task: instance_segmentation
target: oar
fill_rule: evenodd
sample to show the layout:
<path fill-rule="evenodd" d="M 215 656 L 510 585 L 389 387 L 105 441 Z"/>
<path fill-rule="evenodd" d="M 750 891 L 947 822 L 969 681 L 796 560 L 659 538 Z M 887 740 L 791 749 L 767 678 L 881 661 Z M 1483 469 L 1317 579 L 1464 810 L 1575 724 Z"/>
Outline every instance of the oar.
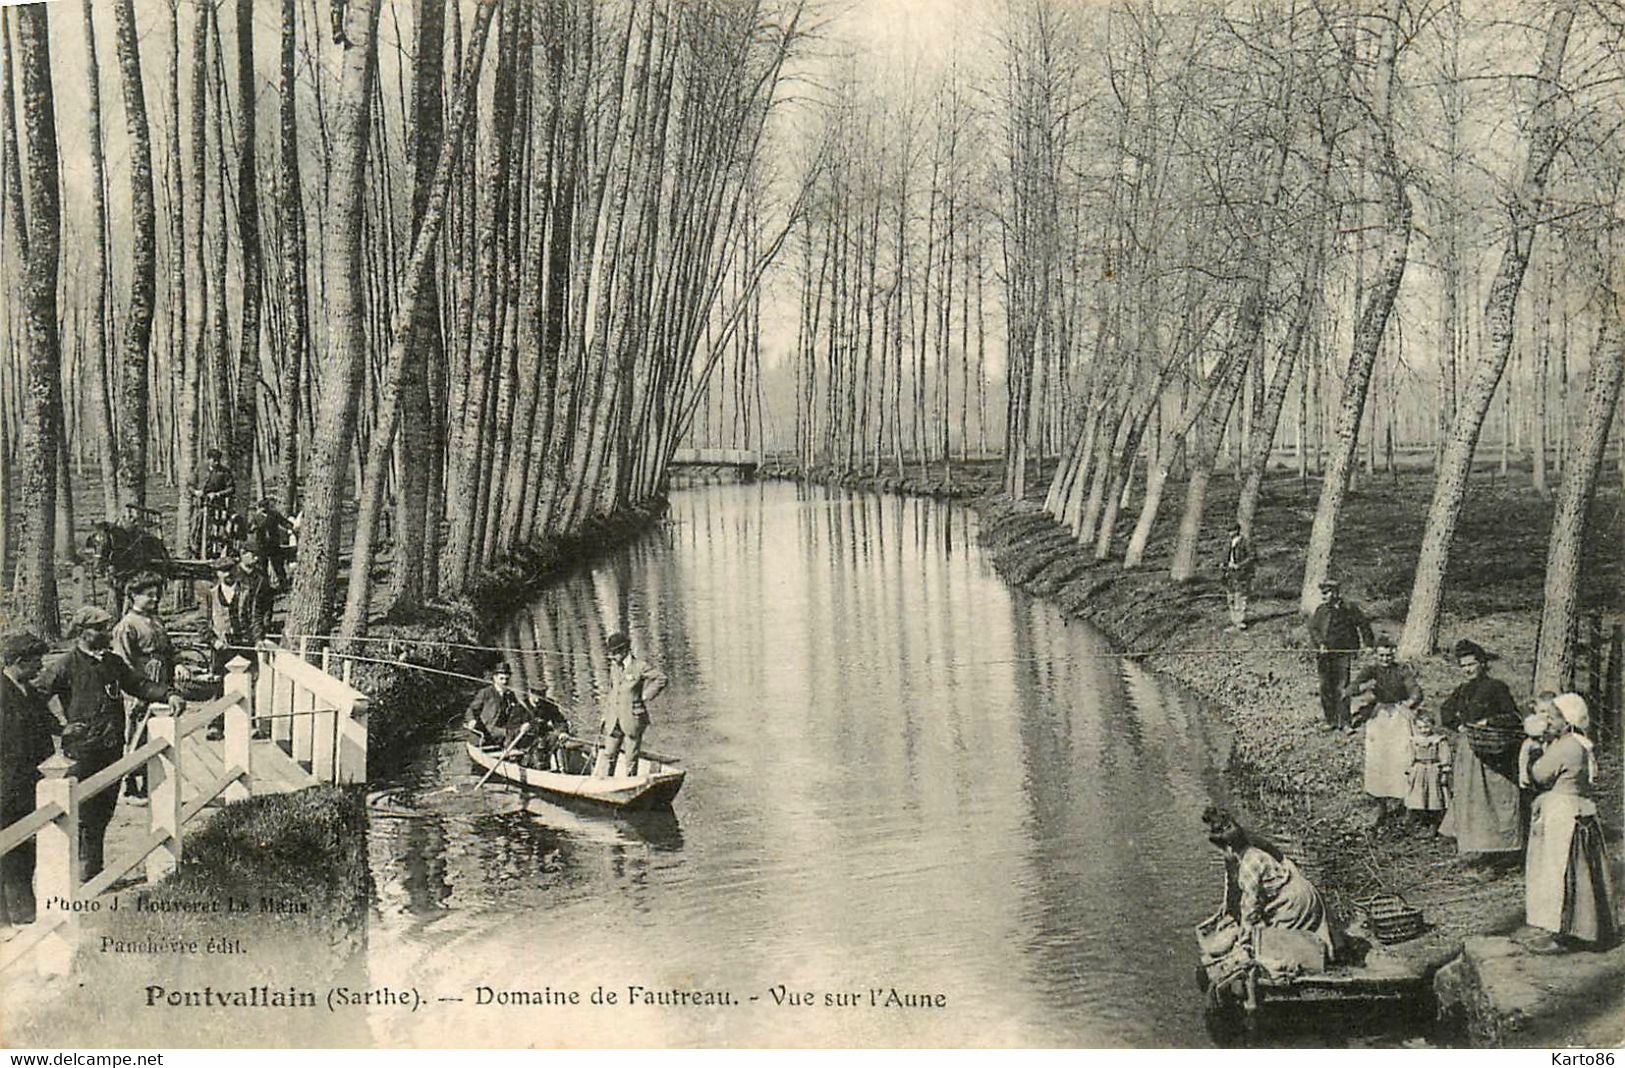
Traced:
<path fill-rule="evenodd" d="M 498 757 L 496 764 L 492 766 L 474 787 L 476 790 L 483 786 L 491 777 L 529 730 L 530 724 L 525 723 L 506 746 Z M 442 793 L 454 793 L 460 791 L 460 786 L 455 783 L 449 786 L 438 789 L 425 796 L 436 796 Z"/>
<path fill-rule="evenodd" d="M 529 730 L 530 725 L 528 722 L 521 725 L 520 729 L 504 749 L 498 758 L 497 762 L 487 771 L 484 777 L 475 785 L 474 789 L 479 789 L 494 775 L 497 769 L 506 759 L 509 754 Z"/>

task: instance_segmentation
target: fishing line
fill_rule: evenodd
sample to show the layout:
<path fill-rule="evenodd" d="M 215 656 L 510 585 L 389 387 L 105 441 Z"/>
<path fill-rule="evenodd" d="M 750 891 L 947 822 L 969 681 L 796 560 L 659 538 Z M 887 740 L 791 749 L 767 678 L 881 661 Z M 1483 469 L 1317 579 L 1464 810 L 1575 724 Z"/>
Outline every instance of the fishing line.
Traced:
<path fill-rule="evenodd" d="M 442 641 L 395 636 L 345 636 L 336 634 L 320 635 L 298 634 L 283 634 L 284 640 L 303 639 L 325 642 L 359 642 L 388 643 L 405 646 L 416 646 L 440 648 L 455 648 L 476 651 L 510 653 L 534 653 L 583 658 L 590 658 L 590 653 L 533 647 L 507 647 L 448 641 Z"/>
<path fill-rule="evenodd" d="M 405 661 L 391 660 L 350 654 L 334 653 L 333 656 L 338 659 L 408 669 L 463 680 L 483 686 L 488 681 L 478 676 L 436 668 Z M 582 711 L 577 708 L 559 703 L 548 693 L 527 688 L 511 687 L 515 692 L 552 701 L 567 716 Z"/>

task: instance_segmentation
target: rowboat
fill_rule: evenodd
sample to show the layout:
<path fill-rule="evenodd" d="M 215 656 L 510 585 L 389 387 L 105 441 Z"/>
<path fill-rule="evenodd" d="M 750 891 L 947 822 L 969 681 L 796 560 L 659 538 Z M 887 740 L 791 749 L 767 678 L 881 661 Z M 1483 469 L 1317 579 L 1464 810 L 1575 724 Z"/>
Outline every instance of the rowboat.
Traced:
<path fill-rule="evenodd" d="M 1197 987 L 1206 995 L 1202 1019 L 1211 1038 L 1222 1047 L 1275 1044 L 1292 1036 L 1318 1036 L 1327 1040 L 1383 1033 L 1421 1033 L 1428 1028 L 1432 1011 L 1423 969 L 1386 947 L 1373 946 L 1358 963 L 1332 963 L 1324 971 L 1271 977 L 1256 969 L 1236 971 L 1228 960 L 1210 963 L 1205 955 L 1196 970 Z"/>
<path fill-rule="evenodd" d="M 564 754 L 567 771 L 558 772 L 523 766 L 513 759 L 501 760 L 501 750 L 485 750 L 473 741 L 465 742 L 471 760 L 479 768 L 494 772 L 496 777 L 563 799 L 586 801 L 630 811 L 669 807 L 682 785 L 686 772 L 668 758 L 642 754 L 638 762 L 639 774 L 632 776 L 595 777 L 591 774 L 592 748 L 572 739 L 566 743 Z"/>

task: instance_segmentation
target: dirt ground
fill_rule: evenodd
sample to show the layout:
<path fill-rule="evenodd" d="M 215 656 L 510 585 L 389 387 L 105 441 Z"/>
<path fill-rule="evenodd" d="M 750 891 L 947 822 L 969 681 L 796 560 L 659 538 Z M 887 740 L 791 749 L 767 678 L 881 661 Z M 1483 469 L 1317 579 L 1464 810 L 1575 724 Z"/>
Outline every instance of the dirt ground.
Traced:
<path fill-rule="evenodd" d="M 1230 800 L 1268 832 L 1303 849 L 1313 876 L 1345 916 L 1352 902 L 1378 892 L 1398 893 L 1423 909 L 1429 923 L 1462 932 L 1508 929 L 1522 922 L 1523 884 L 1520 865 L 1483 874 L 1465 867 L 1452 841 L 1398 819 L 1384 819 L 1362 789 L 1362 735 L 1328 731 L 1323 725 L 1311 646 L 1297 609 L 1298 590 L 1318 486 L 1285 476 L 1271 480 L 1254 529 L 1259 561 L 1247 632 L 1230 632 L 1217 570 L 1235 498 L 1235 483 L 1221 475 L 1210 490 L 1199 574 L 1191 583 L 1171 584 L 1166 573 L 1183 487 L 1170 484 L 1144 568 L 1125 573 L 1117 563 L 1099 564 L 1031 502 L 981 501 L 983 538 L 1006 578 L 1106 630 L 1122 647 L 1213 699 L 1234 729 Z M 1461 680 L 1448 648 L 1460 637 L 1470 638 L 1501 656 L 1492 670 L 1524 705 L 1528 700 L 1552 503 L 1514 478 L 1511 484 L 1484 473 L 1476 476 L 1455 538 L 1437 652 L 1414 665 L 1433 708 Z M 1366 611 L 1378 632 L 1399 636 L 1433 479 L 1425 472 L 1404 472 L 1368 481 L 1345 505 L 1332 569 L 1349 600 Z M 1625 555 L 1619 487 L 1611 482 L 1592 511 L 1582 591 L 1583 607 L 1611 624 L 1620 622 Z M 1617 709 L 1600 717 L 1601 798 L 1622 796 Z M 1618 840 L 1622 815 L 1618 804 L 1604 804 L 1611 839 Z"/>

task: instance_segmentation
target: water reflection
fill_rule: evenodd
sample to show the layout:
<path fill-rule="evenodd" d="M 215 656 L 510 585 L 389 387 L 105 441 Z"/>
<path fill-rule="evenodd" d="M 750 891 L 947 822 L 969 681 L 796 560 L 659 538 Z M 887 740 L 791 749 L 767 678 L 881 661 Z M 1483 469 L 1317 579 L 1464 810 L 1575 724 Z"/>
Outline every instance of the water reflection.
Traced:
<path fill-rule="evenodd" d="M 515 812 L 412 829 L 375 826 L 374 968 L 397 967 L 452 990 L 500 980 L 529 988 L 633 984 L 733 991 L 742 1006 L 687 1010 L 627 1009 L 611 1031 L 587 1008 L 508 1018 L 494 1043 L 567 1041 L 577 1025 L 608 1044 L 1175 1044 L 1201 1041 L 1188 930 L 1211 896 L 1211 866 L 1198 824 L 1212 747 L 1200 709 L 1109 649 L 1092 631 L 1005 587 L 975 545 L 975 514 L 930 502 L 770 483 L 677 493 L 670 523 L 600 566 L 566 578 L 513 621 L 504 642 L 532 650 L 514 659 L 526 686 L 544 686 L 589 733 L 607 680 L 604 634 L 622 628 L 673 680 L 654 708 L 648 748 L 681 758 L 690 776 L 671 813 L 631 820 L 528 797 Z M 926 1013 L 816 1007 L 794 1016 L 747 1000 L 777 983 L 824 992 L 895 988 L 946 993 L 950 1010 Z M 450 740 L 411 771 L 426 783 L 467 772 Z M 411 1040 L 412 1021 L 380 1021 L 394 1040 Z"/>

